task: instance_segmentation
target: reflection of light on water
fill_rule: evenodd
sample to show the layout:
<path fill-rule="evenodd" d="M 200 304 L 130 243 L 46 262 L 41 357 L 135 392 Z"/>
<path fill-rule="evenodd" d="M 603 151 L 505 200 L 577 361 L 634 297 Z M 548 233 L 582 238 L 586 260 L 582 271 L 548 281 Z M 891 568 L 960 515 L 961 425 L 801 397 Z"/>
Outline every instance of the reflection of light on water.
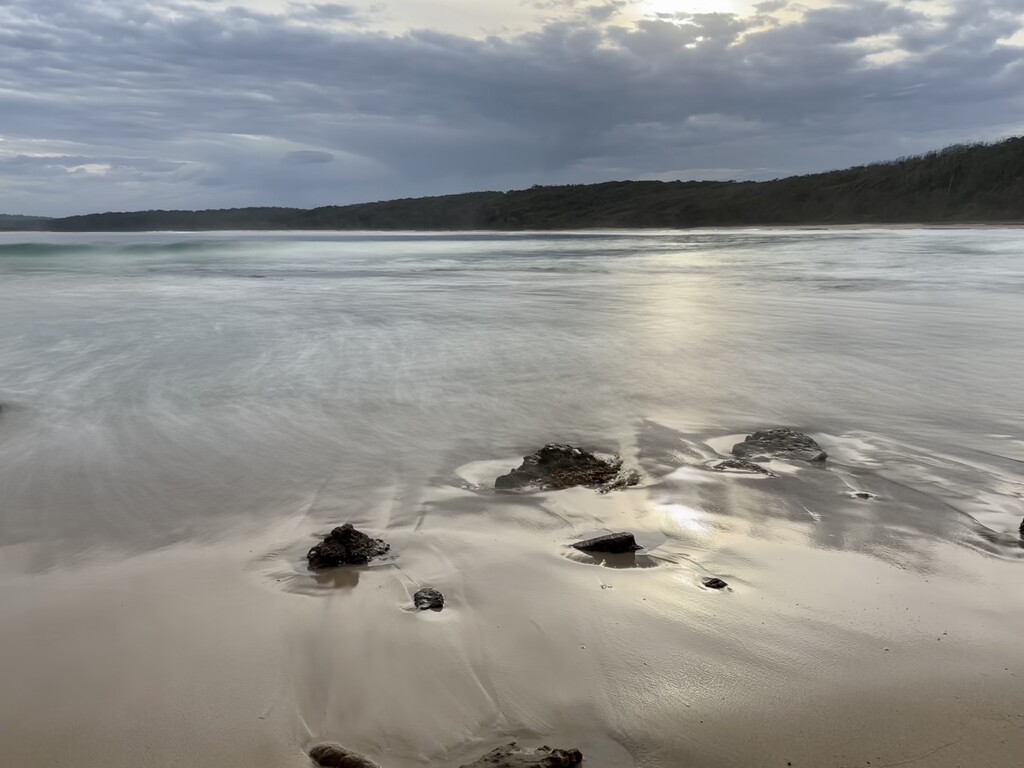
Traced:
<path fill-rule="evenodd" d="M 699 511 L 686 505 L 672 503 L 674 504 L 663 504 L 659 505 L 659 509 L 666 514 L 680 527 L 697 532 L 703 532 L 705 528 L 704 524 L 701 519 L 702 515 Z"/>

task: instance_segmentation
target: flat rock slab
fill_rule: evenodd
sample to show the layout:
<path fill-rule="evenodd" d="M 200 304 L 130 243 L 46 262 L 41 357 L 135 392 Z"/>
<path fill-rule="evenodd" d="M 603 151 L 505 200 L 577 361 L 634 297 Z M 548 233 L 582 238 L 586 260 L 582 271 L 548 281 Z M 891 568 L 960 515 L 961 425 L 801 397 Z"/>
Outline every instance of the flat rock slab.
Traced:
<path fill-rule="evenodd" d="M 309 550 L 307 557 L 310 570 L 318 570 L 346 565 L 364 565 L 374 558 L 386 554 L 391 547 L 381 540 L 372 538 L 357 530 L 351 524 L 347 523 L 342 526 L 337 527 L 318 544 Z"/>
<path fill-rule="evenodd" d="M 585 552 L 597 552 L 618 554 L 634 552 L 642 548 L 636 542 L 633 534 L 628 532 L 617 532 L 593 538 L 572 544 L 573 548 Z"/>
<path fill-rule="evenodd" d="M 864 491 L 856 491 L 849 494 L 850 497 L 862 500 L 872 500 L 877 498 L 877 495 Z"/>
<path fill-rule="evenodd" d="M 723 472 L 733 472 L 751 474 L 758 474 L 771 477 L 777 477 L 777 475 L 769 470 L 750 460 L 734 458 L 720 461 L 711 466 L 713 470 Z"/>
<path fill-rule="evenodd" d="M 444 605 L 444 598 L 441 592 L 432 588 L 425 588 L 417 591 L 414 595 L 414 604 L 417 610 L 432 610 L 439 611 L 443 609 Z"/>
<path fill-rule="evenodd" d="M 582 764 L 583 754 L 577 749 L 554 749 L 544 746 L 534 749 L 519 748 L 515 742 L 496 749 L 473 762 L 460 767 L 463 768 L 574 768 Z"/>
<path fill-rule="evenodd" d="M 759 431 L 747 436 L 744 441 L 733 446 L 732 451 L 734 456 L 752 461 L 762 461 L 774 458 L 791 459 L 809 462 L 823 462 L 827 457 L 826 452 L 808 435 L 789 428 L 776 429 Z"/>
<path fill-rule="evenodd" d="M 326 743 L 317 745 L 310 749 L 308 753 L 310 757 L 316 764 L 325 768 L 381 768 L 378 764 L 335 743 Z"/>
<path fill-rule="evenodd" d="M 522 464 L 505 475 L 496 478 L 494 486 L 496 490 L 511 490 L 536 489 L 558 490 L 578 486 L 603 488 L 609 490 L 637 484 L 639 477 L 636 473 L 621 474 L 622 461 L 616 458 L 607 460 L 580 448 L 564 444 L 548 444 L 533 454 L 524 457 Z"/>

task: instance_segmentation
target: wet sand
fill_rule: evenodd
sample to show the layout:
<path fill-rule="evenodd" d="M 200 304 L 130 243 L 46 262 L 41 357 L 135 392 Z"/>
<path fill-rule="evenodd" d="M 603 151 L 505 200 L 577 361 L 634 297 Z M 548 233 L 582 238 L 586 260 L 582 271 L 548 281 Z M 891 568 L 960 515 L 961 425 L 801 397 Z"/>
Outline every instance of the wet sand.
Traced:
<path fill-rule="evenodd" d="M 496 496 L 484 483 L 517 458 L 470 462 L 429 483 L 414 515 L 396 515 L 384 504 L 351 522 L 392 544 L 392 556 L 371 566 L 315 575 L 304 569 L 303 553 L 323 529 L 299 504 L 276 524 L 201 545 L 181 544 L 134 557 L 96 551 L 73 568 L 3 578 L 0 672 L 5 765 L 306 767 L 304 749 L 321 740 L 336 740 L 390 767 L 456 766 L 507 740 L 581 747 L 589 765 L 611 768 L 634 766 L 1014 766 L 1024 746 L 1024 659 L 1020 639 L 1020 555 L 1007 541 L 988 553 L 967 520 L 948 519 L 942 537 L 878 522 L 898 485 L 834 459 L 826 469 L 773 462 L 778 479 L 711 472 L 705 462 L 729 436 L 702 441 L 647 423 L 625 457 L 646 475 L 641 487 L 602 495 L 586 489 Z M 631 529 L 645 548 L 636 563 L 606 563 L 567 546 L 588 533 Z M 423 585 L 441 588 L 448 601 L 442 613 L 411 611 L 411 594 Z M 851 471 L 880 495 L 867 502 L 845 495 Z M 717 592 L 700 585 L 707 574 L 725 578 L 730 588 Z M 818 436 L 826 449 L 843 456 L 843 438 Z"/>

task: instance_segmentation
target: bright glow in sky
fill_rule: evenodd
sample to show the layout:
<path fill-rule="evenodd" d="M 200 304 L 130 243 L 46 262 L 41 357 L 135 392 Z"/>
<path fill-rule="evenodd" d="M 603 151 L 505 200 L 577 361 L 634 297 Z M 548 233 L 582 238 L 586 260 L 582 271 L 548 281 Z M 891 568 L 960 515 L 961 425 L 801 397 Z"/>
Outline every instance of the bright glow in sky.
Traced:
<path fill-rule="evenodd" d="M 637 9 L 651 15 L 666 14 L 689 13 L 693 14 L 702 13 L 735 13 L 745 9 L 741 7 L 750 4 L 736 0 L 641 0 Z"/>
<path fill-rule="evenodd" d="M 338 4 L 357 9 L 369 19 L 368 27 L 395 32 L 403 32 L 412 29 L 436 29 L 459 34 L 480 37 L 537 28 L 547 21 L 572 18 L 582 9 L 607 5 L 599 0 L 489 0 L 483 3 L 476 0 L 393 0 L 389 2 L 376 2 L 372 0 L 354 0 Z M 751 14 L 758 0 L 625 0 L 617 10 L 609 10 L 607 18 L 620 22 L 676 14 L 729 13 Z M 295 0 L 185 0 L 183 2 L 225 8 L 242 7 L 267 13 L 288 15 L 296 5 Z M 820 0 L 811 0 L 803 6 L 814 6 Z M 309 5 L 322 5 L 330 3 L 310 2 Z"/>

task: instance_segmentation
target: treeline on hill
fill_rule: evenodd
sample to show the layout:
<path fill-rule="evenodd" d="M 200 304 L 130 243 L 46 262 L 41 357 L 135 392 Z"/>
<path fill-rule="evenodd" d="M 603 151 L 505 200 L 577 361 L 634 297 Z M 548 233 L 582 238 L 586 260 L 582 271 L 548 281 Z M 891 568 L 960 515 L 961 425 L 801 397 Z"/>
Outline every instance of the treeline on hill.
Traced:
<path fill-rule="evenodd" d="M 4 214 L 0 214 L 0 231 L 9 230 L 15 230 L 38 229 L 45 227 L 47 220 L 45 217 Z"/>
<path fill-rule="evenodd" d="M 924 155 L 841 170 L 763 182 L 677 182 L 629 181 L 567 186 L 540 186 L 512 192 L 484 192 L 310 209 L 265 208 L 195 211 L 156 211 L 94 214 L 46 221 L 41 228 L 57 231 L 119 230 L 306 229 L 432 230 L 585 228 L 590 227 L 698 227 L 703 226 L 891 223 L 1024 222 L 1024 136 L 992 144 L 958 145 Z"/>

